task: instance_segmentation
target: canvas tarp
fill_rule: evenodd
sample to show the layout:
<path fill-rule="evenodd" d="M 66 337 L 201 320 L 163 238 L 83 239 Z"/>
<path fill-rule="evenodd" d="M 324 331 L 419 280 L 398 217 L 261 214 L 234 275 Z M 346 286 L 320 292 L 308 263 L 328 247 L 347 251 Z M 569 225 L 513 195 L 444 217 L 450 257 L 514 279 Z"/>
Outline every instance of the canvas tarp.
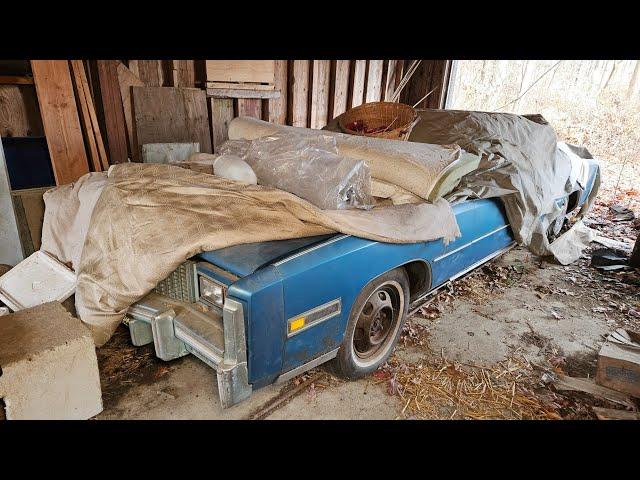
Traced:
<path fill-rule="evenodd" d="M 410 141 L 434 144 L 456 144 L 465 150 L 482 156 L 479 169 L 463 177 L 457 189 L 446 198 L 453 203 L 469 198 L 481 198 L 500 197 L 506 209 L 506 213 L 517 241 L 530 249 L 534 254 L 544 256 L 553 255 L 560 263 L 567 264 L 578 259 L 582 251 L 593 238 L 592 232 L 581 222 L 577 222 L 572 228 L 550 244 L 547 233 L 551 223 L 564 213 L 563 208 L 557 205 L 556 199 L 564 197 L 576 189 L 580 167 L 585 165 L 584 159 L 592 157 L 586 149 L 559 143 L 554 130 L 540 115 L 523 116 L 512 114 L 449 110 L 419 110 L 420 120 L 411 134 Z M 596 195 L 600 182 L 598 173 L 596 183 L 579 216 L 584 214 Z"/>
<path fill-rule="evenodd" d="M 449 203 L 442 199 L 433 203 L 378 207 L 368 210 L 321 210 L 296 196 L 280 190 L 237 182 L 168 165 L 150 164 L 121 164 L 110 167 L 108 174 L 93 174 L 83 177 L 75 184 L 59 187 L 46 196 L 45 227 L 43 245 L 62 261 L 74 261 L 82 235 L 86 237 L 77 269 L 76 309 L 81 319 L 91 330 L 97 345 L 105 344 L 115 330 L 129 307 L 149 292 L 185 260 L 200 252 L 246 243 L 295 238 L 338 232 L 389 243 L 410 243 L 443 238 L 450 241 L 460 233 Z M 91 202 L 78 199 L 95 197 L 96 190 L 102 190 L 91 214 Z M 86 228 L 78 228 L 84 221 Z"/>

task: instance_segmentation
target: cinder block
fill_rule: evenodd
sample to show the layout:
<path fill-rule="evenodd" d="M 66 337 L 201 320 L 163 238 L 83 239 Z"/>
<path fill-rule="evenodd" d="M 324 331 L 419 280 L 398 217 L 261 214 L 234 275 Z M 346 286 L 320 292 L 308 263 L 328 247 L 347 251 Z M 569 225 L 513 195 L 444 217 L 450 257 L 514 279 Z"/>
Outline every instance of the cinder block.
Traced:
<path fill-rule="evenodd" d="M 0 396 L 4 401 L 7 419 L 87 419 L 103 411 L 99 373 L 95 348 L 90 332 L 79 319 L 75 318 L 58 302 L 51 302 L 0 317 Z"/>

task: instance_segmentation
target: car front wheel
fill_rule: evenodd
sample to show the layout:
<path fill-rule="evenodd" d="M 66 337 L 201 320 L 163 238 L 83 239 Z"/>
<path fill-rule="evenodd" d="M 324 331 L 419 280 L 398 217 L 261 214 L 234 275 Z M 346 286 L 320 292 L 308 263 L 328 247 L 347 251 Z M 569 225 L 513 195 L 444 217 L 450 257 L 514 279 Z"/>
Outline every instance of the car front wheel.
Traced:
<path fill-rule="evenodd" d="M 354 379 L 362 377 L 374 371 L 387 360 L 396 344 L 407 315 L 409 300 L 409 282 L 407 274 L 404 268 L 397 268 L 378 277 L 365 286 L 356 299 L 351 310 L 348 324 L 343 342 L 336 357 L 332 362 L 333 369 L 336 373 L 348 379 Z"/>

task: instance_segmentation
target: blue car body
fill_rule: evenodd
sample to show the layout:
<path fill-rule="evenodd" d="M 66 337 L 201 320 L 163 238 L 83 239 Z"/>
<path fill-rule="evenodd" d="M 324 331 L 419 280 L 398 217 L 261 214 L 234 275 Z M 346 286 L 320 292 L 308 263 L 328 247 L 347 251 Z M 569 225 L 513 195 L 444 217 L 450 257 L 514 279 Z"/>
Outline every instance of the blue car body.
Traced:
<path fill-rule="evenodd" d="M 178 302 L 167 314 L 155 299 L 149 300 L 130 310 L 131 319 L 148 322 L 142 334 L 134 322 L 129 324 L 134 344 L 155 343 L 156 353 L 160 358 L 169 359 L 192 353 L 216 369 L 222 405 L 229 406 L 247 397 L 252 390 L 292 376 L 334 357 L 343 341 L 351 310 L 358 295 L 373 279 L 398 267 L 405 267 L 410 281 L 410 306 L 419 306 L 422 299 L 438 288 L 509 249 L 516 243 L 500 199 L 475 199 L 452 206 L 462 235 L 448 244 L 441 240 L 407 244 L 384 243 L 342 234 L 240 245 L 203 253 L 193 258 L 196 291 L 200 277 L 206 278 L 225 288 L 224 307 L 202 301 L 202 292 L 195 291 L 196 303 L 210 312 L 203 314 L 190 309 L 191 320 L 185 319 Z M 587 180 L 569 196 L 557 200 L 560 206 L 567 202 L 567 214 L 579 208 L 587 199 L 597 176 L 598 164 L 589 159 Z M 314 321 L 292 334 L 290 322 L 303 315 Z M 167 318 L 173 319 L 167 329 L 163 326 Z M 207 324 L 213 318 L 214 324 Z"/>
<path fill-rule="evenodd" d="M 476 199 L 452 206 L 462 235 L 446 245 L 443 240 L 406 244 L 384 243 L 341 234 L 235 246 L 201 254 L 198 258 L 204 261 L 198 268 L 229 286 L 227 295 L 244 304 L 249 380 L 256 387 L 270 384 L 281 375 L 338 348 L 341 344 L 354 300 L 363 287 L 376 277 L 399 266 L 410 266 L 425 283 L 412 285 L 411 299 L 415 300 L 503 252 L 513 245 L 514 238 L 500 199 Z M 341 312 L 293 336 L 287 336 L 287 320 L 336 299 L 341 299 Z M 589 183 L 579 194 L 573 209 L 580 207 L 587 198 L 594 181 L 597 164 L 593 163 Z M 235 281 L 215 273 L 206 267 L 208 262 L 238 277 Z"/>

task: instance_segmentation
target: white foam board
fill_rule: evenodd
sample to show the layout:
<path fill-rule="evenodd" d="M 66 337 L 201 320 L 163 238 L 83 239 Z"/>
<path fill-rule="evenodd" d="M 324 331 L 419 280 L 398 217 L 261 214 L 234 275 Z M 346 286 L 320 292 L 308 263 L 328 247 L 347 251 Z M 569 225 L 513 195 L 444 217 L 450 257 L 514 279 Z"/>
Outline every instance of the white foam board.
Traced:
<path fill-rule="evenodd" d="M 37 251 L 0 277 L 0 300 L 12 310 L 16 311 L 54 301 L 64 301 L 74 293 L 76 284 L 76 274 L 70 269 L 43 251 Z"/>

